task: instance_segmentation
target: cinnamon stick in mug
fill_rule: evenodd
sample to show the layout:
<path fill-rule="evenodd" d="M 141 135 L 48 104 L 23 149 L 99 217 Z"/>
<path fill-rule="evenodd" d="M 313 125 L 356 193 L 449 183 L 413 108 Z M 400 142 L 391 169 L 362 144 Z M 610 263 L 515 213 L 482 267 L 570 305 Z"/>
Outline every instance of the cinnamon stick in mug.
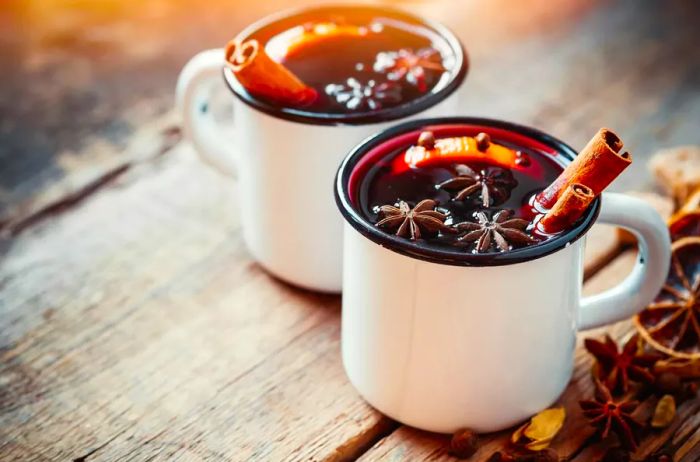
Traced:
<path fill-rule="evenodd" d="M 536 202 L 541 208 L 546 210 L 552 208 L 569 186 L 577 183 L 590 188 L 595 196 L 599 195 L 621 172 L 631 164 L 632 158 L 628 152 L 620 152 L 624 144 L 617 135 L 609 129 L 601 128 L 574 160 L 561 174 L 554 182 L 536 197 Z"/>
<path fill-rule="evenodd" d="M 575 183 L 568 186 L 552 208 L 545 214 L 539 222 L 539 225 L 545 233 L 553 234 L 562 231 L 570 226 L 578 220 L 585 212 L 596 196 L 591 188 L 579 183 Z"/>
<path fill-rule="evenodd" d="M 310 104 L 317 96 L 316 91 L 302 82 L 299 78 L 283 65 L 273 60 L 267 53 L 259 41 L 252 39 L 244 42 L 234 39 L 227 44 L 225 51 L 226 62 L 233 72 L 236 78 L 247 91 L 254 95 L 268 98 L 278 103 L 298 105 Z"/>

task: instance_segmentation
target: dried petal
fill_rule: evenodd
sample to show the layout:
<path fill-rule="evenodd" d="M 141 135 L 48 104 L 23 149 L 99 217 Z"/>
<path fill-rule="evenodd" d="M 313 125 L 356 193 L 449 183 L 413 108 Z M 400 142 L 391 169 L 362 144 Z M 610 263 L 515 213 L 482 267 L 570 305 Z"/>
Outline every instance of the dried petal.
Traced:
<path fill-rule="evenodd" d="M 536 240 L 522 231 L 514 229 L 502 228 L 500 226 L 499 231 L 509 242 L 517 244 L 530 244 L 536 242 Z"/>
<path fill-rule="evenodd" d="M 513 218 L 503 222 L 499 224 L 503 228 L 516 229 L 521 230 L 525 230 L 530 223 L 530 222 L 524 219 L 517 218 Z"/>
<path fill-rule="evenodd" d="M 437 202 L 433 200 L 427 199 L 418 203 L 413 210 L 414 213 L 421 212 L 429 210 L 433 210 L 437 204 Z"/>
<path fill-rule="evenodd" d="M 676 405 L 674 397 L 671 395 L 664 395 L 657 404 L 651 421 L 651 426 L 654 428 L 664 428 L 670 425 L 673 421 L 676 414 Z"/>
<path fill-rule="evenodd" d="M 406 217 L 399 215 L 397 216 L 390 216 L 381 220 L 375 224 L 379 227 L 394 228 L 400 226 L 404 221 Z"/>
<path fill-rule="evenodd" d="M 528 422 L 516 430 L 511 437 L 511 442 L 524 444 L 525 448 L 532 451 L 541 451 L 547 448 L 556 435 L 562 427 L 566 416 L 565 409 L 562 407 L 543 410 L 537 414 Z"/>
<path fill-rule="evenodd" d="M 498 231 L 494 230 L 493 229 L 492 234 L 496 243 L 496 245 L 500 250 L 505 252 L 509 250 L 509 246 L 507 241 L 504 238 Z"/>
<path fill-rule="evenodd" d="M 497 223 L 502 225 L 508 217 L 509 218 L 512 214 L 511 210 L 506 209 L 505 209 L 498 211 L 493 217 L 493 223 Z"/>
<path fill-rule="evenodd" d="M 480 189 L 480 183 L 475 183 L 462 189 L 455 197 L 455 200 L 459 200 L 460 201 L 465 199 L 473 194 Z"/>
<path fill-rule="evenodd" d="M 482 234 L 477 243 L 477 251 L 480 253 L 484 253 L 488 251 L 491 243 L 491 231 L 487 231 Z"/>
<path fill-rule="evenodd" d="M 477 229 L 479 230 L 471 231 L 457 239 L 462 242 L 471 242 L 475 241 L 480 238 L 483 234 L 488 233 L 488 232 L 481 229 Z"/>

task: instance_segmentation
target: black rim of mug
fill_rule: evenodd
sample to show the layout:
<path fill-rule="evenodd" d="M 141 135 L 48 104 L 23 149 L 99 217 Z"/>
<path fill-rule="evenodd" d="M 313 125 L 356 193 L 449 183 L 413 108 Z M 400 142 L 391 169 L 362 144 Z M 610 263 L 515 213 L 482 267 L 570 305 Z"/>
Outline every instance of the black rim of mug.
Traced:
<path fill-rule="evenodd" d="M 337 206 L 345 219 L 353 228 L 372 241 L 390 250 L 409 257 L 440 264 L 459 266 L 499 266 L 525 262 L 537 259 L 561 250 L 581 238 L 595 222 L 600 212 L 600 198 L 596 198 L 585 215 L 576 226 L 562 234 L 539 244 L 502 253 L 475 254 L 429 247 L 385 232 L 379 229 L 354 208 L 348 187 L 350 177 L 359 160 L 370 151 L 395 137 L 429 126 L 451 125 L 482 126 L 502 129 L 520 134 L 553 148 L 570 163 L 578 153 L 562 141 L 534 128 L 499 120 L 469 117 L 445 117 L 411 121 L 400 124 L 372 136 L 353 149 L 342 162 L 335 179 L 335 197 Z"/>
<path fill-rule="evenodd" d="M 257 31 L 274 23 L 279 20 L 295 16 L 301 16 L 311 13 L 337 9 L 354 8 L 365 10 L 375 10 L 379 13 L 401 16 L 418 22 L 436 32 L 452 50 L 455 58 L 455 65 L 448 82 L 439 90 L 398 106 L 371 112 L 352 114 L 342 114 L 320 113 L 291 108 L 279 107 L 256 98 L 246 91 L 227 66 L 223 66 L 223 77 L 230 90 L 245 104 L 262 112 L 277 118 L 300 123 L 316 125 L 360 125 L 375 124 L 404 118 L 421 112 L 440 103 L 457 90 L 464 80 L 467 74 L 469 61 L 465 49 L 454 33 L 445 26 L 437 22 L 427 20 L 395 8 L 352 4 L 331 4 L 318 7 L 308 7 L 293 9 L 265 17 L 244 29 L 237 37 L 243 40 Z"/>

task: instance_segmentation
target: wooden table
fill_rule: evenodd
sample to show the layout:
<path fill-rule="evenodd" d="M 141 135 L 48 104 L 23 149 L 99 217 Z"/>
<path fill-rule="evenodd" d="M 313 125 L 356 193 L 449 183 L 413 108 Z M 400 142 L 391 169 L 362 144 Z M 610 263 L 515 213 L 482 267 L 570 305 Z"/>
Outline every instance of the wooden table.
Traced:
<path fill-rule="evenodd" d="M 6 1 L 0 16 L 0 65 L 3 71 L 0 99 L 0 452 L 1 461 L 299 460 L 428 461 L 451 460 L 445 453 L 446 437 L 413 430 L 387 419 L 364 403 L 346 380 L 339 358 L 339 297 L 301 291 L 271 278 L 252 260 L 242 244 L 238 211 L 230 182 L 201 164 L 181 134 L 171 109 L 174 83 L 178 70 L 196 50 L 219 45 L 248 21 L 294 2 L 210 2 L 149 0 L 137 2 Z M 700 142 L 700 3 L 692 1 L 447 1 L 394 3 L 449 23 L 469 49 L 472 65 L 464 90 L 464 113 L 503 118 L 537 126 L 579 147 L 601 126 L 610 126 L 623 135 L 635 157 L 635 164 L 615 184 L 618 191 L 652 187 L 644 162 L 659 147 Z M 562 455 L 577 461 L 597 460 L 604 449 L 577 412 L 577 399 L 590 395 L 589 358 L 579 347 L 574 378 L 561 400 L 570 413 L 564 429 L 552 446 Z M 616 284 L 630 268 L 636 255 L 620 246 L 612 230 L 596 226 L 589 239 L 585 291 L 590 294 Z M 700 399 L 684 403 L 673 426 L 645 438 L 638 458 L 664 450 L 683 462 L 700 460 Z M 471 460 L 483 460 L 506 442 L 509 432 L 485 436 L 482 450 Z M 627 321 L 606 330 L 618 339 L 632 328 Z"/>

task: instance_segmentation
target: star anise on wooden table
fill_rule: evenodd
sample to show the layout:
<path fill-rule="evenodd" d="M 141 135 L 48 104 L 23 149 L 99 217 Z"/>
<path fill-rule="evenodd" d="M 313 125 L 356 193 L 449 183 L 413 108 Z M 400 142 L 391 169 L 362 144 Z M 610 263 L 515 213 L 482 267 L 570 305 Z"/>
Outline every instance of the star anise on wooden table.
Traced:
<path fill-rule="evenodd" d="M 456 240 L 460 242 L 467 243 L 476 241 L 475 252 L 480 253 L 486 253 L 494 247 L 500 251 L 507 251 L 516 246 L 530 245 L 538 241 L 524 231 L 530 223 L 522 218 L 511 218 L 512 212 L 508 210 L 500 210 L 493 215 L 490 220 L 484 211 L 475 212 L 477 222 L 462 222 L 453 226 L 461 236 Z"/>
<path fill-rule="evenodd" d="M 650 384 L 654 382 L 654 376 L 651 372 L 651 368 L 662 357 L 657 354 L 641 352 L 639 346 L 639 336 L 635 333 L 625 344 L 621 350 L 613 339 L 607 334 L 602 342 L 588 337 L 584 342 L 585 347 L 595 358 L 594 375 L 599 380 L 613 393 L 626 393 L 629 389 L 630 380 Z"/>
<path fill-rule="evenodd" d="M 438 203 L 433 200 L 427 199 L 418 203 L 412 210 L 406 201 L 399 201 L 398 206 L 386 205 L 379 207 L 380 221 L 375 225 L 386 230 L 393 232 L 398 236 L 408 238 L 412 240 L 420 239 L 425 233 L 433 235 L 440 231 L 453 231 L 444 223 L 448 215 L 434 210 Z"/>
<path fill-rule="evenodd" d="M 457 176 L 438 184 L 437 187 L 451 192 L 456 191 L 457 193 L 454 199 L 460 201 L 464 200 L 476 194 L 480 194 L 483 207 L 489 207 L 493 198 L 494 204 L 505 201 L 509 196 L 511 191 L 517 184 L 510 170 L 498 167 L 489 167 L 476 171 L 467 165 L 459 164 L 455 166 Z"/>
<path fill-rule="evenodd" d="M 373 68 L 375 72 L 386 73 L 388 80 L 397 81 L 404 79 L 410 84 L 416 87 L 422 92 L 427 91 L 429 77 L 425 70 L 438 74 L 446 70 L 442 62 L 442 57 L 439 51 L 433 48 L 428 47 L 414 51 L 410 49 L 401 49 L 397 51 L 383 52 L 378 53 Z"/>
<path fill-rule="evenodd" d="M 583 413 L 588 420 L 589 424 L 597 428 L 602 439 L 606 439 L 611 432 L 616 434 L 623 445 L 632 451 L 638 447 L 638 433 L 644 426 L 631 415 L 640 404 L 636 401 L 621 400 L 615 401 L 609 389 L 599 381 L 595 380 L 596 386 L 595 399 L 578 401 Z"/>

